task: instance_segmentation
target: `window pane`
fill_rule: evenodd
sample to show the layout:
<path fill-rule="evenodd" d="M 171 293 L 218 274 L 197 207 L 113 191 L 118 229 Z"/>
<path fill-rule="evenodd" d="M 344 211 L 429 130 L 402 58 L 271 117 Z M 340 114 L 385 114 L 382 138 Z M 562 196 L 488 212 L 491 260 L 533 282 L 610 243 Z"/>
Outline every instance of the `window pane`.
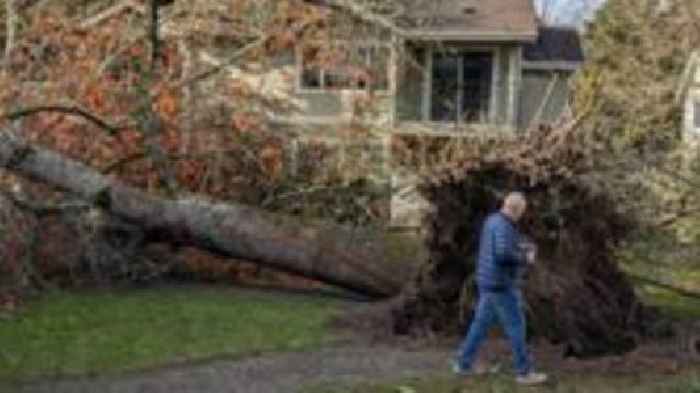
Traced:
<path fill-rule="evenodd" d="M 309 68 L 305 68 L 303 72 L 302 79 L 302 87 L 316 89 L 320 89 L 321 87 L 320 69 L 317 67 L 313 67 Z"/>
<path fill-rule="evenodd" d="M 351 88 L 353 84 L 350 74 L 345 67 L 339 67 L 334 69 L 326 71 L 325 76 L 325 87 L 329 89 L 344 89 Z"/>
<path fill-rule="evenodd" d="M 487 122 L 491 96 L 492 70 L 492 56 L 490 53 L 470 52 L 463 54 L 463 93 L 461 113 L 461 120 L 465 122 Z"/>
<path fill-rule="evenodd" d="M 354 58 L 354 70 L 357 71 L 353 74 L 357 80 L 358 88 L 362 89 L 369 88 L 373 90 L 388 90 L 389 85 L 388 80 L 390 50 L 386 47 L 370 46 L 372 47 L 363 47 L 357 48 Z"/>
<path fill-rule="evenodd" d="M 318 48 L 305 48 L 302 53 L 302 67 L 301 84 L 302 88 L 315 89 L 319 89 L 322 87 L 321 78 L 321 69 L 317 66 Z"/>
<path fill-rule="evenodd" d="M 406 49 L 406 55 L 400 58 L 396 87 L 397 91 L 396 96 L 397 115 L 399 120 L 404 121 L 411 121 L 428 120 L 423 118 L 423 103 L 426 98 L 424 95 L 426 56 L 426 52 L 423 48 L 419 48 L 408 46 Z"/>
<path fill-rule="evenodd" d="M 372 46 L 362 47 L 339 47 L 324 51 L 317 48 L 305 49 L 303 53 L 303 66 L 301 78 L 302 87 L 306 88 L 349 89 L 365 89 L 369 87 L 376 90 L 387 90 L 389 86 L 388 68 L 389 64 L 390 49 L 386 47 Z"/>
<path fill-rule="evenodd" d="M 693 113 L 694 119 L 694 124 L 695 128 L 700 128 L 700 101 L 696 101 L 694 104 L 694 115 Z"/>
<path fill-rule="evenodd" d="M 431 120 L 436 121 L 448 121 L 452 122 L 457 120 L 458 110 L 458 74 L 459 59 L 458 55 L 448 54 L 436 54 L 433 59 L 432 76 L 432 91 Z"/>

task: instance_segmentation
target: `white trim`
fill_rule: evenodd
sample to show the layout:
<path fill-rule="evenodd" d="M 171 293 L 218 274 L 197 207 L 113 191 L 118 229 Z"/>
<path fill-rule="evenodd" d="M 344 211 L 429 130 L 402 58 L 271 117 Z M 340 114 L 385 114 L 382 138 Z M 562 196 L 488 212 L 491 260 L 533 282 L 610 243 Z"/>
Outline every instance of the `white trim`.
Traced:
<path fill-rule="evenodd" d="M 496 117 L 500 111 L 499 104 L 500 90 L 502 74 L 501 70 L 502 60 L 501 51 L 499 46 L 487 45 L 475 45 L 466 47 L 458 46 L 454 48 L 461 52 L 488 52 L 492 54 L 491 86 L 490 90 L 488 119 L 487 122 L 476 122 L 466 123 L 460 122 L 458 118 L 455 123 L 463 125 L 496 124 Z M 435 45 L 428 45 L 425 51 L 427 58 L 424 73 L 424 80 L 422 106 L 422 120 L 429 123 L 434 121 L 431 120 L 432 114 L 432 79 L 433 61 L 435 54 Z M 463 72 L 462 67 L 458 66 L 458 73 Z M 458 100 L 463 94 L 459 93 Z M 459 63 L 462 64 L 462 59 Z"/>
<path fill-rule="evenodd" d="M 695 104 L 696 102 L 700 103 L 700 92 L 695 91 L 691 90 L 685 100 L 684 107 L 684 117 L 683 121 L 684 125 L 684 137 L 687 138 L 697 139 L 700 134 L 700 128 L 695 127 Z"/>
<path fill-rule="evenodd" d="M 385 121 L 384 119 L 376 120 L 366 120 L 353 117 L 346 113 L 342 113 L 337 115 L 269 115 L 268 119 L 272 124 L 286 126 L 346 126 L 352 124 L 356 124 L 371 127 L 392 127 L 392 124 L 386 124 L 391 120 Z"/>
<path fill-rule="evenodd" d="M 499 42 L 503 41 L 508 42 L 514 42 L 512 41 L 531 43 L 536 41 L 538 36 L 538 32 L 524 32 L 516 33 L 493 31 L 479 31 L 447 30 L 441 31 L 435 30 L 414 30 L 406 32 L 405 37 L 412 40 L 423 41 L 444 40 L 466 42 L 482 42 L 486 41 Z"/>
<path fill-rule="evenodd" d="M 474 123 L 467 123 L 457 124 L 453 122 L 423 121 L 401 121 L 394 132 L 394 135 L 418 135 L 441 136 L 470 137 L 475 136 L 512 135 L 512 131 L 509 127 L 496 124 Z"/>
<path fill-rule="evenodd" d="M 697 67 L 699 55 L 697 51 L 693 51 L 689 57 L 687 61 L 678 83 L 676 95 L 676 100 L 679 104 L 681 100 L 682 100 L 690 86 L 693 82 L 695 80 L 694 71 Z"/>
<path fill-rule="evenodd" d="M 424 65 L 425 63 L 424 72 L 422 106 L 422 121 L 430 121 L 432 109 L 432 75 L 434 48 L 431 44 L 424 52 Z"/>
<path fill-rule="evenodd" d="M 575 71 L 582 67 L 582 62 L 562 61 L 522 61 L 522 68 L 526 70 L 554 70 Z"/>
<path fill-rule="evenodd" d="M 403 48 L 404 43 L 398 36 L 392 36 L 391 39 L 392 47 L 390 55 L 389 67 L 390 69 L 389 85 L 391 96 L 390 95 L 392 111 L 390 115 L 390 126 L 393 128 L 398 117 L 397 99 L 398 93 L 398 84 L 399 62 L 396 48 L 399 48 L 399 44 Z"/>
<path fill-rule="evenodd" d="M 700 102 L 700 83 L 697 82 L 700 77 L 700 52 L 695 51 L 691 55 L 681 76 L 678 86 L 678 90 L 676 94 L 676 99 L 683 108 L 683 136 L 685 141 L 694 143 L 698 141 L 700 137 L 700 127 L 695 126 L 696 116 L 700 115 L 695 113 L 695 104 Z"/>
<path fill-rule="evenodd" d="M 517 129 L 518 121 L 518 117 L 520 101 L 520 93 L 522 74 L 522 46 L 517 46 L 509 49 L 509 62 L 508 101 L 508 106 L 506 109 L 506 122 L 513 127 Z"/>
<path fill-rule="evenodd" d="M 491 92 L 488 117 L 491 124 L 497 124 L 497 117 L 500 112 L 500 101 L 502 81 L 502 52 L 501 48 L 495 47 L 491 50 L 493 58 L 492 62 L 491 87 Z"/>
<path fill-rule="evenodd" d="M 276 115 L 270 116 L 270 121 L 274 124 L 285 125 L 310 126 L 346 125 L 351 123 L 354 121 L 344 114 L 338 115 L 325 115 L 327 116 L 319 115 L 318 116 L 312 115 Z"/>

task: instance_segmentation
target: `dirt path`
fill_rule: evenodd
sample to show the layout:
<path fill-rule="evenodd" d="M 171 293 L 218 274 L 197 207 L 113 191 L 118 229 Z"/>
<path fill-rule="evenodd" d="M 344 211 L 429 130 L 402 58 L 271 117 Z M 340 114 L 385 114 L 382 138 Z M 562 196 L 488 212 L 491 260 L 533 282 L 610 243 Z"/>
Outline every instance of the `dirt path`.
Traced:
<path fill-rule="evenodd" d="M 449 375 L 449 362 L 454 350 L 454 344 L 422 345 L 415 349 L 409 349 L 404 345 L 373 345 L 363 342 L 315 351 L 266 355 L 238 360 L 218 360 L 110 377 L 89 377 L 56 381 L 46 381 L 8 388 L 0 386 L 0 393 L 228 393 L 294 393 L 307 386 L 327 382 L 353 382 L 367 380 L 375 382 L 397 380 L 414 376 L 425 376 L 433 374 Z M 698 359 L 681 359 L 667 347 L 656 345 L 646 346 L 624 356 L 612 356 L 587 360 L 562 359 L 561 348 L 540 344 L 534 350 L 535 363 L 544 370 L 555 373 L 602 373 L 609 372 L 638 374 L 642 372 L 650 373 L 675 374 L 689 364 L 698 365 Z M 480 351 L 482 364 L 492 366 L 498 363 L 503 366 L 502 371 L 509 372 L 510 354 L 508 343 L 504 340 L 492 340 Z"/>
<path fill-rule="evenodd" d="M 423 350 L 414 351 L 380 346 L 371 347 L 337 348 L 305 353 L 294 353 L 270 355 L 236 361 L 230 360 L 220 360 L 205 364 L 173 367 L 161 370 L 115 377 L 85 378 L 25 385 L 13 388 L 12 392 L 25 393 L 294 393 L 302 386 L 329 381 L 356 381 L 365 379 L 384 380 L 446 371 L 450 352 L 445 349 Z"/>

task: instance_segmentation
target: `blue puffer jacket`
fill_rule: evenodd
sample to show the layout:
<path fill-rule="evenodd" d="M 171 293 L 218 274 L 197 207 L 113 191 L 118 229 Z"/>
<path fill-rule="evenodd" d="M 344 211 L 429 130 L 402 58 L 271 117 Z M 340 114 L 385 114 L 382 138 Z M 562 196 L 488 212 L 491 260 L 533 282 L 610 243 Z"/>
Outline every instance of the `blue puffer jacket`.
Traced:
<path fill-rule="evenodd" d="M 520 234 L 511 219 L 499 212 L 488 216 L 484 223 L 480 238 L 477 268 L 477 284 L 481 290 L 496 291 L 510 289 L 519 285 L 518 277 L 525 264 L 524 254 L 520 250 Z"/>

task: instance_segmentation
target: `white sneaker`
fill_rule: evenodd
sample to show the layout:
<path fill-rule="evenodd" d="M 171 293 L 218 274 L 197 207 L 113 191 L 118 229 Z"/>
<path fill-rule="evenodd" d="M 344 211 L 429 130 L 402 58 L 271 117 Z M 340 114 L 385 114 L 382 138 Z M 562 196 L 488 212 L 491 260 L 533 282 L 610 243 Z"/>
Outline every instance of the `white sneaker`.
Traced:
<path fill-rule="evenodd" d="M 468 376 L 473 374 L 473 371 L 470 369 L 463 369 L 456 360 L 451 363 L 452 372 L 457 375 L 462 376 Z"/>
<path fill-rule="evenodd" d="M 456 360 L 451 363 L 452 372 L 457 375 L 462 376 L 476 376 L 483 375 L 491 373 L 497 373 L 500 369 L 500 365 L 498 365 L 489 369 L 481 365 L 476 365 L 470 369 L 463 369 Z"/>
<path fill-rule="evenodd" d="M 545 383 L 548 379 L 547 375 L 543 373 L 529 372 L 528 374 L 521 376 L 516 377 L 516 383 L 523 385 L 537 385 Z"/>

